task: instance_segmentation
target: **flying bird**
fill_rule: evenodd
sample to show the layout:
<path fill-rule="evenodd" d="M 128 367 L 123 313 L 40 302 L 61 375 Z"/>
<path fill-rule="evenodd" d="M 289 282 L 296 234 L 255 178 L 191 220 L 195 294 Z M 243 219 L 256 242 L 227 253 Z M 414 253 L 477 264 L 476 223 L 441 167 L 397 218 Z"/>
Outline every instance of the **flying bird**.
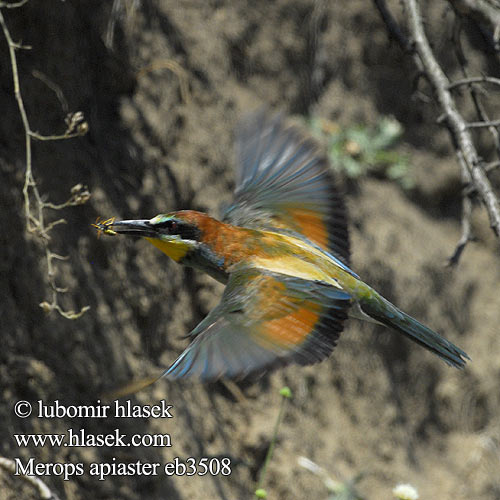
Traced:
<path fill-rule="evenodd" d="M 452 366 L 462 368 L 469 357 L 464 351 L 402 311 L 368 285 L 350 268 L 347 214 L 343 200 L 335 186 L 328 161 L 315 141 L 295 125 L 288 124 L 282 115 L 260 111 L 245 117 L 236 133 L 236 183 L 233 201 L 219 220 L 199 211 L 184 210 L 158 215 L 150 219 L 116 221 L 112 219 L 96 223 L 97 228 L 107 234 L 121 234 L 144 238 L 176 262 L 205 272 L 226 286 L 220 302 L 188 335 L 192 342 L 162 375 L 170 379 L 198 378 L 203 381 L 213 381 L 221 377 L 242 378 L 250 374 L 262 373 L 277 366 L 293 363 L 307 365 L 322 361 L 330 355 L 349 316 L 381 324 L 419 344 Z"/>

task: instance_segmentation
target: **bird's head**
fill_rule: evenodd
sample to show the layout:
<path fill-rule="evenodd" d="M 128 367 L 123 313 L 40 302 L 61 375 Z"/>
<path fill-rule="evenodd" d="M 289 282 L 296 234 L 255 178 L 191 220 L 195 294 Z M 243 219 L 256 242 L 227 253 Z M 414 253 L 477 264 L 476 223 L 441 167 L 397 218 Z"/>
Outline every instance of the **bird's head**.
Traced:
<path fill-rule="evenodd" d="M 174 213 L 161 214 L 151 219 L 113 221 L 105 225 L 105 228 L 99 227 L 103 232 L 124 234 L 144 238 L 163 252 L 175 261 L 180 261 L 191 251 L 197 249 L 199 245 L 201 232 L 195 219 L 186 212 L 172 212 Z"/>

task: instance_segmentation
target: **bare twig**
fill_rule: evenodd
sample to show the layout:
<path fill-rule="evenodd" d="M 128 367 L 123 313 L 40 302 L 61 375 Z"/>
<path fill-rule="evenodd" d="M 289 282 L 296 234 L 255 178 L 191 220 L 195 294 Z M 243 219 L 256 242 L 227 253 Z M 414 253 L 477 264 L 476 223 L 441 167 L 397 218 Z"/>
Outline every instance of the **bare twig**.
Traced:
<path fill-rule="evenodd" d="M 496 236 L 500 238 L 500 208 L 498 200 L 487 177 L 470 134 L 468 125 L 459 112 L 449 90 L 450 82 L 441 68 L 435 57 L 425 34 L 421 12 L 416 0 L 403 0 L 409 22 L 409 29 L 414 40 L 416 55 L 420 61 L 436 94 L 437 99 L 444 113 L 447 125 L 452 135 L 456 145 L 457 153 L 463 156 L 463 160 L 470 175 L 471 182 L 485 206 L 489 216 L 490 224 Z"/>
<path fill-rule="evenodd" d="M 32 233 L 39 237 L 44 249 L 47 266 L 48 281 L 52 291 L 52 299 L 50 303 L 45 301 L 39 305 L 47 312 L 55 310 L 67 319 L 76 319 L 89 309 L 87 305 L 77 313 L 73 311 L 64 311 L 58 303 L 58 294 L 66 291 L 57 285 L 52 260 L 61 257 L 50 250 L 48 243 L 50 239 L 48 232 L 56 225 L 63 223 L 65 219 L 60 219 L 47 224 L 45 220 L 45 209 L 49 208 L 58 210 L 70 206 L 85 203 L 91 195 L 84 186 L 78 185 L 71 189 L 72 195 L 67 202 L 57 205 L 44 201 L 38 189 L 32 170 L 32 138 L 40 140 L 51 140 L 66 139 L 86 134 L 88 126 L 80 112 L 68 115 L 66 122 L 68 127 L 64 135 L 56 136 L 43 136 L 31 130 L 21 91 L 16 53 L 22 47 L 14 42 L 11 36 L 2 13 L 1 7 L 21 7 L 25 2 L 19 2 L 15 4 L 6 4 L 2 2 L 0 6 L 0 25 L 8 45 L 15 98 L 17 102 L 25 134 L 25 150 L 26 160 L 25 179 L 23 189 L 25 215 L 28 232 Z M 31 204 L 31 198 L 35 199 L 34 208 Z"/>
<path fill-rule="evenodd" d="M 476 122 L 472 122 L 466 123 L 466 127 L 469 128 L 479 128 L 496 127 L 500 126 L 500 119 L 496 119 L 498 120 L 493 120 Z"/>
<path fill-rule="evenodd" d="M 179 81 L 181 95 L 184 103 L 188 104 L 190 101 L 189 80 L 187 71 L 178 63 L 174 60 L 171 59 L 155 60 L 148 66 L 140 69 L 137 74 L 138 78 L 139 78 L 151 72 L 163 69 L 167 69 L 176 75 Z"/>
<path fill-rule="evenodd" d="M 488 46 L 490 47 L 492 51 L 498 53 L 500 50 L 500 9 L 496 0 L 448 0 L 458 14 L 465 16 L 473 20 L 476 24 L 479 32 Z"/>
<path fill-rule="evenodd" d="M 22 0 L 18 2 L 8 3 L 10 2 L 0 2 L 0 8 L 17 8 L 21 7 L 29 1 L 30 0 Z"/>
<path fill-rule="evenodd" d="M 489 173 L 490 172 L 499 167 L 500 167 L 500 159 L 499 161 L 495 161 L 485 165 L 485 172 Z"/>
<path fill-rule="evenodd" d="M 66 133 L 58 135 L 53 135 L 45 136 L 33 131 L 29 131 L 29 135 L 33 138 L 40 141 L 53 141 L 70 139 L 84 135 L 81 133 L 83 132 L 77 132 L 79 131 L 70 134 Z"/>
<path fill-rule="evenodd" d="M 488 174 L 490 173 L 497 168 L 500 167 L 500 161 L 494 161 L 485 165 L 484 168 L 485 172 Z M 476 190 L 473 184 L 469 184 L 464 188 L 463 192 L 465 195 L 473 197 L 476 193 Z"/>
<path fill-rule="evenodd" d="M 30 476 L 23 474 L 17 474 L 17 476 L 29 483 L 36 488 L 39 494 L 41 499 L 46 500 L 59 500 L 59 497 L 48 488 L 48 487 L 42 480 L 35 476 Z M 0 457 L 0 467 L 2 468 L 11 474 L 16 475 L 16 465 L 14 461 L 10 459 L 4 457 Z"/>
<path fill-rule="evenodd" d="M 395 20 L 387 6 L 385 0 L 373 0 L 376 7 L 379 12 L 382 19 L 386 26 L 390 36 L 391 37 L 398 42 L 398 43 L 405 52 L 411 53 L 413 50 L 412 44 L 408 39 L 403 33 L 398 24 Z"/>
<path fill-rule="evenodd" d="M 461 218 L 462 232 L 461 237 L 457 244 L 453 254 L 449 257 L 448 262 L 448 266 L 454 266 L 458 263 L 463 251 L 468 243 L 473 240 L 471 229 L 472 203 L 471 199 L 468 196 L 464 195 L 462 199 L 462 220 Z"/>
<path fill-rule="evenodd" d="M 104 40 L 105 45 L 109 50 L 113 50 L 114 42 L 114 35 L 116 22 L 121 19 L 124 19 L 130 22 L 134 19 L 134 14 L 140 7 L 140 0 L 133 0 L 129 1 L 119 0 L 114 0 L 113 3 Z"/>
<path fill-rule="evenodd" d="M 459 240 L 453 253 L 448 260 L 448 266 L 454 266 L 458 263 L 463 251 L 468 243 L 474 239 L 472 235 L 471 225 L 471 221 L 473 206 L 471 196 L 473 194 L 469 194 L 464 191 L 462 194 L 462 217 L 461 221 L 462 229 L 462 234 L 460 240 Z M 465 185 L 470 185 L 470 174 L 468 170 L 462 154 L 459 150 L 457 154 L 462 170 L 462 180 Z"/>
<path fill-rule="evenodd" d="M 468 69 L 468 62 L 463 49 L 461 40 L 462 24 L 461 18 L 457 14 L 455 21 L 455 27 L 454 32 L 455 38 L 453 46 L 464 77 L 465 79 L 469 78 Z M 476 86 L 470 84 L 468 87 L 472 101 L 476 110 L 478 118 L 483 122 L 490 122 L 489 116 L 485 108 L 482 103 L 481 97 Z M 488 129 L 493 139 L 497 153 L 500 157 L 500 136 L 496 127 L 489 124 Z"/>
<path fill-rule="evenodd" d="M 477 22 L 488 24 L 496 31 L 500 26 L 500 10 L 487 0 L 448 0 L 449 2 L 460 14 L 469 16 Z M 498 35 L 496 35 L 497 41 L 498 39 Z"/>
<path fill-rule="evenodd" d="M 50 89 L 54 92 L 56 96 L 60 103 L 64 113 L 66 114 L 69 112 L 69 108 L 68 104 L 61 87 L 54 82 L 42 72 L 37 70 L 33 70 L 32 73 L 33 76 L 38 79 L 42 82 Z"/>
<path fill-rule="evenodd" d="M 461 151 L 457 149 L 456 153 L 461 169 L 462 184 L 468 188 L 462 190 L 462 210 L 461 219 L 462 233 L 453 253 L 448 260 L 448 266 L 456 266 L 467 244 L 473 240 L 471 226 L 471 222 L 473 206 L 472 202 L 473 190 L 468 189 L 471 185 L 471 177 Z M 460 17 L 456 14 L 454 23 L 452 40 L 455 53 L 465 79 L 469 76 L 467 70 L 468 62 L 461 43 L 462 21 Z M 468 88 L 479 118 L 483 120 L 488 118 L 481 104 L 479 96 L 474 85 L 469 84 Z M 451 85 L 447 88 L 450 89 Z"/>
<path fill-rule="evenodd" d="M 456 80 L 449 84 L 448 90 L 452 90 L 461 86 L 468 85 L 476 83 L 490 83 L 495 85 L 500 86 L 500 79 L 495 77 L 487 76 L 477 76 L 475 77 L 470 77 Z"/>
<path fill-rule="evenodd" d="M 71 206 L 75 206 L 84 204 L 90 199 L 90 194 L 86 187 L 81 184 L 76 184 L 71 190 L 71 196 L 68 200 L 61 204 L 55 204 L 48 202 L 44 202 L 44 208 L 49 208 L 55 210 L 60 210 L 67 207 Z"/>

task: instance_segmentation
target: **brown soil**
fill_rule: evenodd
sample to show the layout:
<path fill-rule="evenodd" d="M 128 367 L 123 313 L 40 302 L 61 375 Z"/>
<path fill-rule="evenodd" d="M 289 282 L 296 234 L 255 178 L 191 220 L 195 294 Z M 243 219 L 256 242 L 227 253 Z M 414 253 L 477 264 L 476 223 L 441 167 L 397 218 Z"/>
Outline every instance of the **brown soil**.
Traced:
<path fill-rule="evenodd" d="M 59 284 L 71 288 L 60 300 L 68 310 L 90 305 L 92 309 L 76 322 L 43 313 L 38 304 L 48 297 L 46 266 L 40 246 L 26 233 L 23 211 L 24 138 L 13 92 L 5 42 L 0 42 L 0 207 L 0 275 L 2 334 L 0 357 L 0 455 L 48 463 L 132 461 L 165 462 L 177 457 L 230 456 L 234 464 L 231 477 L 110 477 L 102 482 L 86 474 L 64 482 L 58 477 L 41 477 L 63 499 L 251 499 L 280 405 L 279 388 L 287 384 L 295 395 L 288 405 L 265 485 L 270 499 L 326 499 L 329 495 L 322 481 L 296 463 L 300 455 L 315 461 L 341 482 L 363 474 L 357 488 L 366 500 L 388 499 L 395 484 L 408 481 L 418 489 L 422 499 L 500 499 L 500 353 L 498 289 L 500 269 L 497 250 L 479 207 L 476 225 L 479 241 L 467 248 L 458 269 L 443 267 L 460 235 L 459 173 L 446 131 L 434 125 L 437 109 L 412 99 L 412 63 L 390 42 L 373 4 L 365 0 L 340 3 L 308 0 L 177 2 L 32 2 L 22 8 L 2 11 L 15 40 L 33 47 L 18 53 L 23 94 L 33 130 L 48 134 L 64 130 L 64 114 L 54 92 L 31 74 L 35 68 L 61 87 L 71 110 L 83 110 L 91 128 L 86 137 L 62 142 L 35 143 L 33 169 L 41 191 L 53 201 L 64 200 L 75 183 L 87 184 L 93 195 L 88 205 L 63 210 L 68 223 L 52 230 L 51 249 L 70 258 L 57 264 Z M 132 397 L 136 404 L 154 404 L 163 399 L 174 406 L 174 419 L 19 419 L 12 412 L 17 400 L 91 404 L 102 394 L 165 368 L 187 343 L 182 337 L 217 303 L 221 287 L 206 277 L 175 265 L 145 242 L 97 237 L 90 225 L 98 216 L 145 217 L 184 207 L 217 213 L 219 202 L 230 199 L 232 183 L 232 130 L 241 114 L 264 104 L 296 114 L 316 114 L 344 125 L 376 122 L 382 115 L 393 114 L 405 127 L 403 150 L 410 154 L 417 188 L 407 193 L 392 182 L 371 178 L 345 184 L 352 222 L 353 268 L 387 297 L 467 350 L 473 361 L 462 371 L 450 369 L 430 354 L 383 329 L 351 320 L 331 359 L 308 368 L 289 367 L 255 382 L 236 385 L 159 382 Z M 64 433 L 69 427 L 93 433 L 171 433 L 172 448 L 17 448 L 13 433 Z M 450 74 L 459 72 L 444 47 L 449 35 L 442 28 L 449 20 L 445 2 L 434 2 L 427 24 Z M 0 500 L 38 498 L 30 486 L 0 469 Z M 114 25 L 112 47 L 109 39 L 112 3 L 124 7 Z M 185 74 L 189 94 L 180 92 Z M 482 59 L 473 60 L 480 73 Z M 468 34 L 471 46 L 480 43 Z"/>

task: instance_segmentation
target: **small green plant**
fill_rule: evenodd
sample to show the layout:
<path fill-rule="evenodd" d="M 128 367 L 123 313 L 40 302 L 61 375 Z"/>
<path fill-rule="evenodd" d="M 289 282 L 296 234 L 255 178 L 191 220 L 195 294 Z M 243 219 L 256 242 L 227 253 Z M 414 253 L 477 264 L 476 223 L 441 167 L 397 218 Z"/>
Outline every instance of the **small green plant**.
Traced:
<path fill-rule="evenodd" d="M 254 493 L 256 499 L 267 499 L 267 492 L 262 486 L 266 476 L 268 466 L 272 457 L 277 438 L 279 427 L 281 423 L 286 405 L 287 400 L 292 399 L 292 392 L 290 388 L 286 386 L 280 389 L 279 393 L 282 398 L 279 412 L 275 424 L 270 444 L 262 467 L 259 476 L 257 487 Z"/>
<path fill-rule="evenodd" d="M 408 156 L 392 149 L 402 135 L 403 127 L 398 121 L 390 117 L 384 117 L 374 126 L 363 125 L 359 124 L 344 128 L 330 121 L 316 117 L 312 117 L 307 124 L 315 135 L 321 137 L 326 143 L 329 158 L 334 169 L 344 172 L 350 178 L 356 179 L 369 174 L 381 175 L 400 184 L 405 189 L 411 189 L 414 185 L 414 181 L 410 173 L 410 165 Z"/>

